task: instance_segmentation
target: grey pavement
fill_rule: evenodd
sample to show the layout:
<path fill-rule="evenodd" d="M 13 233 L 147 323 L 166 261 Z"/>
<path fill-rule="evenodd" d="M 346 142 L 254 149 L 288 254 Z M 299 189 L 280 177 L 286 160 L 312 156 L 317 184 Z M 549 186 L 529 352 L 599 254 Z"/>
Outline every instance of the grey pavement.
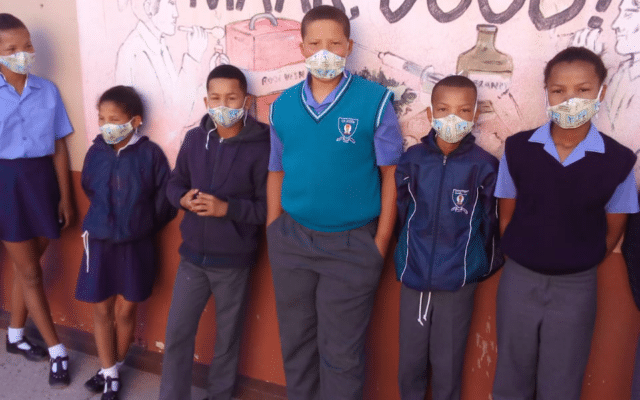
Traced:
<path fill-rule="evenodd" d="M 6 330 L 0 329 L 1 344 L 0 349 L 0 399 L 21 400 L 43 400 L 54 399 L 77 400 L 100 400 L 100 394 L 92 394 L 84 388 L 84 382 L 99 370 L 99 358 L 76 351 L 69 351 L 70 361 L 71 385 L 63 389 L 51 389 L 48 384 L 48 361 L 32 362 L 19 355 L 7 353 L 5 347 Z M 126 365 L 121 369 L 122 388 L 120 394 L 122 400 L 133 399 L 140 400 L 157 399 L 160 380 L 158 375 L 138 370 Z M 192 387 L 192 400 L 200 400 L 206 397 L 206 393 L 202 388 Z"/>

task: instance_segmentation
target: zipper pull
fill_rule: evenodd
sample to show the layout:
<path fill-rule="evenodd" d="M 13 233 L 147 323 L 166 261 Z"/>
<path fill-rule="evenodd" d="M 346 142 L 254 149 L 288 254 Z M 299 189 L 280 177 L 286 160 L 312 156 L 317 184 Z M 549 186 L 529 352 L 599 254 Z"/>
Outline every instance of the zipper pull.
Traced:
<path fill-rule="evenodd" d="M 444 155 L 443 158 L 443 166 L 446 165 L 447 159 L 447 155 Z"/>

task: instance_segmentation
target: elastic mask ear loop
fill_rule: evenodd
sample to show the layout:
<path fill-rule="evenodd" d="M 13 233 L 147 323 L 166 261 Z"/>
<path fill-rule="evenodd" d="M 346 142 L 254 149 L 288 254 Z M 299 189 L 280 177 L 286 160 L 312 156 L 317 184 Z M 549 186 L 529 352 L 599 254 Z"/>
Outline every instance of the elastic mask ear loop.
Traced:
<path fill-rule="evenodd" d="M 242 108 L 244 111 L 244 113 L 243 124 L 246 125 L 246 122 L 248 114 L 248 110 L 246 109 L 245 108 L 247 97 L 246 95 L 245 95 L 243 103 Z"/>

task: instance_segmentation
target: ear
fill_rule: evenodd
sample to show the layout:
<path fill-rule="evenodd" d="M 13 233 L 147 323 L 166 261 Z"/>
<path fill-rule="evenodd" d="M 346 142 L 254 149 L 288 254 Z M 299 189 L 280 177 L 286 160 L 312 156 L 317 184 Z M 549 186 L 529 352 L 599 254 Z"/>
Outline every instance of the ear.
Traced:
<path fill-rule="evenodd" d="M 151 7 L 151 1 L 149 0 L 144 0 L 143 7 L 143 9 L 147 17 L 151 17 L 152 16 Z"/>
<path fill-rule="evenodd" d="M 141 124 L 142 126 L 142 120 L 141 116 L 137 115 L 132 118 L 131 124 L 134 129 L 138 128 Z"/>
<path fill-rule="evenodd" d="M 349 39 L 348 42 L 348 50 L 346 56 L 348 57 L 351 53 L 353 49 L 353 45 L 354 43 L 352 39 Z"/>
<path fill-rule="evenodd" d="M 256 97 L 252 94 L 247 93 L 246 95 L 246 99 L 244 107 L 245 110 L 250 110 L 255 101 Z"/>
<path fill-rule="evenodd" d="M 473 120 L 474 124 L 476 123 L 479 117 L 480 113 L 480 105 L 478 100 L 476 99 L 477 104 L 476 105 L 475 110 L 475 114 Z"/>
<path fill-rule="evenodd" d="M 606 84 L 603 84 L 602 87 L 602 89 L 599 101 L 601 102 L 605 101 L 604 100 L 607 89 L 608 88 Z"/>
<path fill-rule="evenodd" d="M 427 117 L 430 124 L 433 122 L 433 116 L 431 106 L 428 106 L 426 110 Z"/>
<path fill-rule="evenodd" d="M 299 45 L 300 50 L 303 57 L 306 58 L 305 56 L 304 47 L 304 41 L 301 41 Z"/>
<path fill-rule="evenodd" d="M 208 112 L 209 107 L 208 103 L 208 99 L 206 96 L 203 99 L 205 108 Z"/>

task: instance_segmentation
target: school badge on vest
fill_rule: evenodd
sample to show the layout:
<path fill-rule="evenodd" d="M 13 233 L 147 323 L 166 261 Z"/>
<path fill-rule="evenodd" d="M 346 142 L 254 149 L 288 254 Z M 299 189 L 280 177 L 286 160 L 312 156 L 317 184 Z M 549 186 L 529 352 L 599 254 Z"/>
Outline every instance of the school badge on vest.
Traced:
<path fill-rule="evenodd" d="M 358 119 L 351 118 L 347 118 L 340 117 L 338 120 L 338 126 L 341 137 L 336 138 L 336 141 L 341 141 L 345 143 L 356 143 L 352 136 L 355 134 L 357 127 L 358 123 Z"/>
<path fill-rule="evenodd" d="M 463 212 L 468 215 L 468 211 L 464 207 L 468 200 L 468 190 L 453 189 L 452 194 L 452 199 L 455 206 L 450 211 L 457 212 Z"/>

